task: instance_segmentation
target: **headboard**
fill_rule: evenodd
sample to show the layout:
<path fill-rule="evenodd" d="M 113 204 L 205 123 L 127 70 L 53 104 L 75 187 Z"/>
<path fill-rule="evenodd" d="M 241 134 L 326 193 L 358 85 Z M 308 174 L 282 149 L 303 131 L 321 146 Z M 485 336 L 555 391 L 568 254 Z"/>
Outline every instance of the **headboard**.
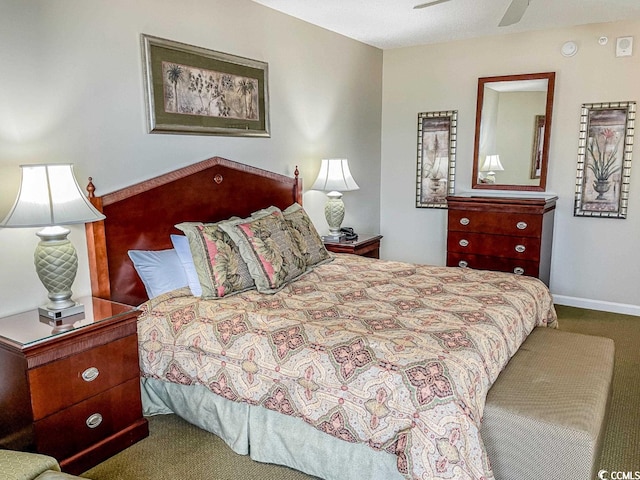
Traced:
<path fill-rule="evenodd" d="M 101 196 L 94 196 L 95 187 L 90 177 L 87 189 L 92 204 L 106 215 L 105 220 L 86 225 L 92 295 L 131 305 L 139 305 L 148 299 L 145 290 L 126 252 L 131 249 L 156 250 L 172 248 L 170 233 L 181 233 L 173 225 L 186 221 L 214 222 L 234 216 L 246 217 L 255 211 L 272 205 L 283 209 L 295 202 L 302 204 L 302 184 L 296 167 L 294 178 L 249 166 L 219 157 L 215 157 Z"/>

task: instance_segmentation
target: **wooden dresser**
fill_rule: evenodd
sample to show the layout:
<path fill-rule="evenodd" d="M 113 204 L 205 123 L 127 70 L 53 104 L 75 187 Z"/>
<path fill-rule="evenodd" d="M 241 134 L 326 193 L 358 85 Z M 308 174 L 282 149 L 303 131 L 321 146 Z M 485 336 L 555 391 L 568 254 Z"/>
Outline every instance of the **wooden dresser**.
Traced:
<path fill-rule="evenodd" d="M 3 383 L 0 387 L 0 448 L 33 451 L 55 457 L 65 472 L 79 474 L 148 435 L 147 420 L 142 417 L 136 323 L 139 311 L 134 307 L 95 298 L 81 298 L 81 303 L 85 304 L 85 313 L 54 321 L 38 315 L 38 309 L 0 319 L 0 368 Z"/>
<path fill-rule="evenodd" d="M 516 273 L 540 278 L 545 284 L 549 284 L 554 215 L 557 197 L 497 197 L 468 195 L 447 197 L 448 210 L 447 266 L 458 266 Z"/>

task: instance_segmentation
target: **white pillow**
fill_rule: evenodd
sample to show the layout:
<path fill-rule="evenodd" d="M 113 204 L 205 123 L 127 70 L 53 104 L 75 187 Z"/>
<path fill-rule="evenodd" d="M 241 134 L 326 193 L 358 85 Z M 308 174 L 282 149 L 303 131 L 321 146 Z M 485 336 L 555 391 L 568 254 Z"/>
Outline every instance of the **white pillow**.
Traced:
<path fill-rule="evenodd" d="M 202 296 L 202 287 L 199 281 L 187 237 L 184 235 L 170 235 L 171 241 L 184 269 L 189 287 L 193 295 L 197 297 Z"/>
<path fill-rule="evenodd" d="M 149 299 L 154 298 L 163 293 L 188 286 L 187 276 L 178 256 L 174 249 L 154 251 L 132 250 L 127 252 L 132 261 L 135 269 L 144 284 Z"/>

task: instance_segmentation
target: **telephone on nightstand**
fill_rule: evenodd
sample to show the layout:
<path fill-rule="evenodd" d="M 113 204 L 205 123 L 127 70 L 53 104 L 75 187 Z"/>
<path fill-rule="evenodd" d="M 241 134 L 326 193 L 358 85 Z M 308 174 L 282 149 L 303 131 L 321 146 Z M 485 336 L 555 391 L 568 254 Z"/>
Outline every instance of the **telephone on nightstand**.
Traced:
<path fill-rule="evenodd" d="M 340 233 L 344 233 L 345 235 L 345 240 L 350 241 L 357 240 L 358 238 L 358 234 L 353 231 L 355 230 L 351 227 L 343 227 L 341 228 L 340 229 Z"/>

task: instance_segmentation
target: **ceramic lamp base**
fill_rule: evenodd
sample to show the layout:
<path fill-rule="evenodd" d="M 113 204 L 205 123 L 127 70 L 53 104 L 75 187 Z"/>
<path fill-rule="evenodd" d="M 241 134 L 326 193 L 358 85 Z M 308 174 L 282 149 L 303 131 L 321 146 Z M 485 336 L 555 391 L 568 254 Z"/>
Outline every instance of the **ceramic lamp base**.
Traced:
<path fill-rule="evenodd" d="M 62 227 L 47 227 L 36 233 L 41 239 L 34 253 L 34 262 L 38 276 L 48 292 L 49 302 L 43 308 L 49 311 L 60 311 L 77 306 L 76 302 L 71 299 L 72 293 L 71 287 L 76 277 L 78 262 L 76 251 L 72 244 L 67 238 L 70 231 Z"/>
<path fill-rule="evenodd" d="M 342 199 L 342 193 L 335 191 L 327 193 L 328 200 L 325 206 L 325 217 L 329 227 L 330 236 L 340 236 L 340 229 L 345 213 L 345 208 Z"/>

